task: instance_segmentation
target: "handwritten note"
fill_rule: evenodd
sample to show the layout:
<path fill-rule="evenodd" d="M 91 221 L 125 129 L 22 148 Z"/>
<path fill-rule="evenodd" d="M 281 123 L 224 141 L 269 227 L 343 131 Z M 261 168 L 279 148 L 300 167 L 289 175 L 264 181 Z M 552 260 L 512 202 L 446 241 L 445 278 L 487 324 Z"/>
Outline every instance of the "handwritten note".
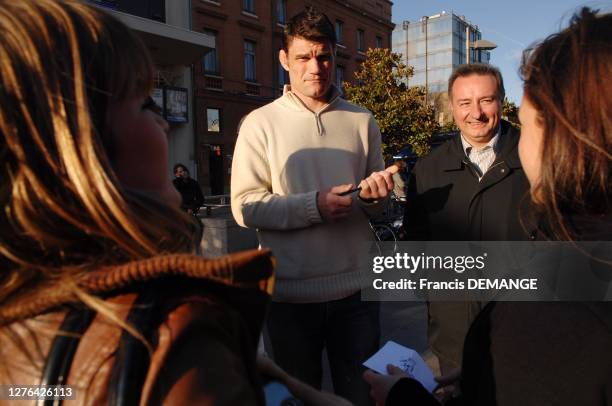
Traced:
<path fill-rule="evenodd" d="M 363 363 L 363 365 L 381 374 L 387 375 L 387 364 L 392 364 L 399 367 L 409 376 L 417 380 L 431 393 L 437 385 L 432 372 L 422 358 L 416 351 L 398 344 L 392 341 L 388 341 L 379 351 Z"/>

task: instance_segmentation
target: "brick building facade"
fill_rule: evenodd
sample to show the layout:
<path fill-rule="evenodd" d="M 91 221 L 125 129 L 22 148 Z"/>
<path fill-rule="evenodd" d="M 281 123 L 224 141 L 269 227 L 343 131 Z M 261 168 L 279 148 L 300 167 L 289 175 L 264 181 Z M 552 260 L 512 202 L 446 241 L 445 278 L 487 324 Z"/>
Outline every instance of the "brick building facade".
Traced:
<path fill-rule="evenodd" d="M 192 30 L 204 33 L 214 39 L 215 51 L 209 52 L 195 68 L 196 107 L 196 157 L 198 164 L 198 180 L 206 194 L 228 194 L 231 160 L 240 120 L 251 111 L 273 100 L 281 94 L 283 84 L 288 82 L 288 77 L 278 62 L 278 52 L 281 46 L 283 23 L 310 4 L 325 13 L 335 26 L 338 39 L 335 79 L 337 83 L 353 80 L 353 74 L 365 57 L 365 51 L 369 48 L 382 47 L 389 48 L 393 26 L 391 19 L 391 0 L 192 0 Z"/>

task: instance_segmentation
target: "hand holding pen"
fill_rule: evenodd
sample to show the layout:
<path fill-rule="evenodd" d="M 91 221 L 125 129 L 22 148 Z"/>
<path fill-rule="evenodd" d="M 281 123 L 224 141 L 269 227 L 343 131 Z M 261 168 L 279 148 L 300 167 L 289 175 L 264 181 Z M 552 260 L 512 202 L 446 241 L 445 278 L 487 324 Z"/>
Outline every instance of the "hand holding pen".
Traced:
<path fill-rule="evenodd" d="M 399 171 L 399 167 L 394 164 L 385 169 L 385 170 L 372 173 L 369 177 L 361 181 L 359 186 L 338 194 L 340 196 L 345 196 L 356 192 L 360 192 L 359 195 L 362 200 L 375 200 L 385 198 L 393 190 L 394 184 L 392 177 L 392 175 Z"/>
<path fill-rule="evenodd" d="M 346 217 L 350 214 L 353 200 L 352 193 L 358 192 L 361 199 L 367 201 L 373 201 L 385 198 L 392 191 L 394 184 L 391 176 L 399 170 L 398 166 L 392 165 L 384 170 L 372 173 L 370 176 L 360 182 L 359 186 L 356 189 L 353 184 L 338 185 L 326 191 L 319 192 L 317 195 L 317 206 L 322 218 L 326 221 L 335 221 Z"/>

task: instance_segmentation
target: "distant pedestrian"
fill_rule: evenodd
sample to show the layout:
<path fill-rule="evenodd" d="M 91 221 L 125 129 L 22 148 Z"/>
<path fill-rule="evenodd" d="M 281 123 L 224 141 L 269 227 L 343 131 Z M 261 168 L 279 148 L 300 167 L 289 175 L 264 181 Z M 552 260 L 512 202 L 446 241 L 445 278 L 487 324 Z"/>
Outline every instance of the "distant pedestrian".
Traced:
<path fill-rule="evenodd" d="M 182 199 L 181 208 L 191 214 L 196 214 L 201 206 L 204 204 L 204 198 L 199 183 L 191 177 L 188 170 L 185 165 L 179 163 L 174 166 L 174 173 L 175 177 L 173 181 L 173 184 L 180 194 Z"/>

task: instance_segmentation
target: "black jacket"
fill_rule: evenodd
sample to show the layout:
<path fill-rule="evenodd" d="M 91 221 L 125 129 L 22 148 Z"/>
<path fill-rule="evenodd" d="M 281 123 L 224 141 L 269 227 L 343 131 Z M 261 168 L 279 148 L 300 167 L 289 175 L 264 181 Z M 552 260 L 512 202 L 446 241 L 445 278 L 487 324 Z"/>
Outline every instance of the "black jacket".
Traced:
<path fill-rule="evenodd" d="M 548 405 L 571 406 L 582 405 L 603 406 L 612 404 L 612 310 L 612 301 L 595 302 L 491 302 L 480 313 L 472 324 L 466 338 L 463 353 L 462 373 L 460 384 L 462 395 L 446 402 L 444 406 L 531 406 Z M 578 241 L 612 241 L 612 214 L 601 216 L 566 216 L 574 239 Z M 402 379 L 393 386 L 387 398 L 386 406 L 412 405 L 435 406 L 440 404 L 424 388 L 421 384 L 412 379 Z M 599 259 L 608 259 L 607 255 Z"/>
<path fill-rule="evenodd" d="M 516 241 L 528 239 L 530 227 L 524 227 L 519 221 L 520 207 L 528 204 L 528 195 L 529 185 L 518 158 L 518 131 L 502 120 L 498 152 L 495 160 L 480 182 L 464 152 L 459 134 L 417 162 L 410 176 L 407 193 L 407 200 L 404 217 L 404 226 L 408 240 L 423 240 L 446 241 L 456 240 L 487 241 Z"/>
<path fill-rule="evenodd" d="M 191 178 L 176 178 L 172 181 L 175 187 L 179 192 L 182 198 L 181 208 L 185 209 L 197 210 L 202 206 L 204 202 L 204 198 L 199 185 L 198 182 Z"/>
<path fill-rule="evenodd" d="M 479 315 L 474 322 L 466 339 L 460 384 L 462 395 L 446 402 L 445 406 L 530 406 L 551 405 L 568 406 L 585 405 L 600 406 L 611 405 L 612 398 L 612 302 L 571 303 L 557 302 L 532 303 L 528 302 L 491 302 Z M 420 383 L 408 378 L 397 382 L 390 391 L 385 406 L 415 405 L 430 406 L 441 405 L 425 389 Z"/>

